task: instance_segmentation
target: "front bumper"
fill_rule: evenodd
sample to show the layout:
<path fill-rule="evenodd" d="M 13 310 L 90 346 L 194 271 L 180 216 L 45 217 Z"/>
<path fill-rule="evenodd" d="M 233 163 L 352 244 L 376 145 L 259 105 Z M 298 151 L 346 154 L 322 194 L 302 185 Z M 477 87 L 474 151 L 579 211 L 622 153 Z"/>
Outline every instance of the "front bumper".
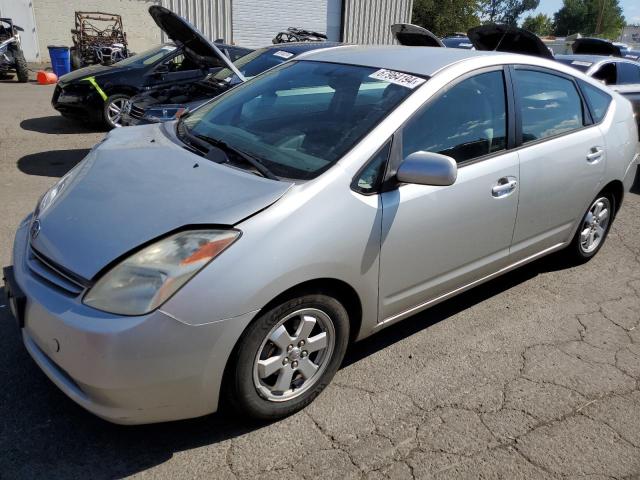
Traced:
<path fill-rule="evenodd" d="M 91 412 L 111 422 L 123 424 L 140 424 L 182 419 L 205 415 L 217 409 L 220 386 L 227 360 L 237 340 L 256 312 L 199 326 L 191 326 L 159 310 L 145 316 L 123 317 L 100 312 L 82 304 L 79 298 L 63 293 L 32 271 L 28 263 L 27 222 L 17 231 L 14 249 L 14 279 L 25 297 L 22 335 L 25 346 L 32 357 L 49 378 L 74 401 Z"/>
<path fill-rule="evenodd" d="M 51 101 L 53 108 L 66 117 L 91 122 L 100 122 L 102 119 L 102 111 L 104 103 L 97 92 L 89 90 L 71 91 L 69 87 L 64 88 L 57 84 Z"/>

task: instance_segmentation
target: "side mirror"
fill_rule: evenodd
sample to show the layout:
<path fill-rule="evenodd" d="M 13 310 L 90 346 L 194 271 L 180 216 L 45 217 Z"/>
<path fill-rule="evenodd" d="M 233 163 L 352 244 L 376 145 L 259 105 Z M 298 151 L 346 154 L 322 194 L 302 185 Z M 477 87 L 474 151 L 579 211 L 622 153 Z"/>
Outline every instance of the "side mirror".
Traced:
<path fill-rule="evenodd" d="M 440 186 L 446 186 L 451 185 L 456 181 L 457 175 L 457 163 L 453 158 L 432 152 L 418 151 L 407 156 L 399 166 L 396 176 L 399 182 L 425 185 Z"/>
<path fill-rule="evenodd" d="M 161 64 L 153 70 L 153 74 L 157 76 L 161 76 L 162 75 L 170 72 L 170 70 L 169 66 L 165 64 Z"/>

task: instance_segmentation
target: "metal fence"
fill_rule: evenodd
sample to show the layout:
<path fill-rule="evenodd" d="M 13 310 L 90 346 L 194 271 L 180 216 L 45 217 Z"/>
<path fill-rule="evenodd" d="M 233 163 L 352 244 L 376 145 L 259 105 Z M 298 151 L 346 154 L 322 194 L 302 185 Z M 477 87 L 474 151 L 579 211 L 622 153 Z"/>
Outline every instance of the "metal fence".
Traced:
<path fill-rule="evenodd" d="M 367 44 L 390 44 L 395 43 L 389 28 L 393 23 L 410 22 L 413 4 L 413 0 L 343 0 L 343 41 L 348 43 Z"/>
<path fill-rule="evenodd" d="M 162 0 L 162 5 L 188 20 L 191 23 L 210 40 L 222 39 L 229 43 L 233 41 L 232 8 L 232 0 Z M 163 33 L 163 41 L 167 40 Z"/>

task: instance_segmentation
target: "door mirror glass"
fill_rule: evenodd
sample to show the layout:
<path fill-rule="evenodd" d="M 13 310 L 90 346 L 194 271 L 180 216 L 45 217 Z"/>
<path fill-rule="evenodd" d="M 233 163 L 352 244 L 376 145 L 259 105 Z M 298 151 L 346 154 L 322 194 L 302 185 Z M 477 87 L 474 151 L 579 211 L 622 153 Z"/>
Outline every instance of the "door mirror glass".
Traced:
<path fill-rule="evenodd" d="M 455 160 L 448 156 L 431 152 L 419 151 L 407 156 L 403 161 L 398 169 L 396 176 L 399 182 L 425 185 L 440 186 L 445 186 L 452 185 L 455 181 L 457 177 L 457 165 Z"/>

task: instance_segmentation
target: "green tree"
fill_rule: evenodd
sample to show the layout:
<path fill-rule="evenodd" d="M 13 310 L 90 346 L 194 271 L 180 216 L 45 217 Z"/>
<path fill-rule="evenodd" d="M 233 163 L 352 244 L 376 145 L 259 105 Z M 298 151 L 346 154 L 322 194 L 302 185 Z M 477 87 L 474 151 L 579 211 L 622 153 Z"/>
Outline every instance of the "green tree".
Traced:
<path fill-rule="evenodd" d="M 522 14 L 527 11 L 534 10 L 538 7 L 540 0 L 481 0 L 481 10 L 482 16 L 487 23 L 504 23 L 510 25 L 516 26 L 519 19 Z"/>
<path fill-rule="evenodd" d="M 412 19 L 413 23 L 424 27 L 439 36 L 443 36 L 455 32 L 465 32 L 470 28 L 479 24 L 478 9 L 479 7 L 478 0 L 414 0 Z"/>
<path fill-rule="evenodd" d="M 541 13 L 534 16 L 530 15 L 525 18 L 522 24 L 522 28 L 523 28 L 541 36 L 545 36 L 550 35 L 553 31 L 553 23 L 552 18 L 545 14 Z"/>
<path fill-rule="evenodd" d="M 576 33 L 580 33 L 584 35 L 592 35 L 616 40 L 625 24 L 625 20 L 618 0 L 563 0 L 563 7 L 554 14 L 555 35 L 564 36 Z"/>

